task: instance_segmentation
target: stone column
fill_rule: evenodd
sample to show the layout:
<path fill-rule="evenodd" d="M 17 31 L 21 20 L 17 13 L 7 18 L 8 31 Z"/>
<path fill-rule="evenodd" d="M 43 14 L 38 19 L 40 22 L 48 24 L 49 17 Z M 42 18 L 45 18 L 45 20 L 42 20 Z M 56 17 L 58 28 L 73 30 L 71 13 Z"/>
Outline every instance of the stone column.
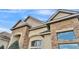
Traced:
<path fill-rule="evenodd" d="M 23 42 L 23 47 L 24 49 L 28 48 L 29 42 L 29 29 L 27 28 L 25 28 L 24 36 L 22 37 L 24 37 Z"/>

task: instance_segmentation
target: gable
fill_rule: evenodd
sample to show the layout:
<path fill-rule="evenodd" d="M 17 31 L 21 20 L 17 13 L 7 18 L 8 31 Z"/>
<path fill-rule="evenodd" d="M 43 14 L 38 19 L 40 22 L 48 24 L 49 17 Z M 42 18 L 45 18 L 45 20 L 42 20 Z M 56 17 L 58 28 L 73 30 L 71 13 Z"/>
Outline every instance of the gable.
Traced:
<path fill-rule="evenodd" d="M 56 20 L 56 19 L 68 16 L 78 13 L 77 11 L 65 10 L 63 9 L 64 10 L 59 9 L 61 10 L 58 10 L 50 17 L 48 21 Z"/>
<path fill-rule="evenodd" d="M 18 21 L 12 28 L 11 30 L 16 29 L 21 27 L 26 26 L 30 28 L 30 27 L 26 22 L 22 21 Z"/>
<path fill-rule="evenodd" d="M 71 15 L 71 14 L 60 12 L 52 19 L 57 19 L 63 17 Z"/>
<path fill-rule="evenodd" d="M 11 30 L 22 26 L 26 25 L 30 27 L 34 27 L 39 26 L 45 24 L 43 22 L 33 17 L 29 16 L 24 20 L 20 20 L 13 26 Z"/>
<path fill-rule="evenodd" d="M 23 25 L 24 22 L 22 20 L 21 22 L 17 24 L 15 28 L 20 26 Z"/>
<path fill-rule="evenodd" d="M 30 16 L 26 21 L 25 19 L 26 24 L 27 22 L 29 26 L 30 24 L 31 27 L 35 27 L 41 25 L 43 25 L 43 22 L 37 19 Z"/>
<path fill-rule="evenodd" d="M 20 20 L 11 28 L 14 28 L 18 26 L 22 21 Z"/>

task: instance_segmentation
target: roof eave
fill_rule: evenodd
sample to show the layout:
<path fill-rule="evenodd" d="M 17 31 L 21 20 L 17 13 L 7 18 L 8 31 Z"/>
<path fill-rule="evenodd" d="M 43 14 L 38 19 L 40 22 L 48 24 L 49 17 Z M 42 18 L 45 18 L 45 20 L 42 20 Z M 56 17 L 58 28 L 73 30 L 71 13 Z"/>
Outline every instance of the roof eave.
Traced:
<path fill-rule="evenodd" d="M 52 19 L 60 12 L 69 13 L 70 14 L 74 14 L 79 13 L 78 11 L 75 11 L 63 9 L 58 9 L 48 20 L 48 22 L 52 20 L 50 19 Z"/>
<path fill-rule="evenodd" d="M 73 18 L 79 16 L 79 14 L 76 14 L 69 16 L 57 19 L 46 23 L 47 24 L 53 23 L 61 21 L 68 20 L 69 18 Z"/>

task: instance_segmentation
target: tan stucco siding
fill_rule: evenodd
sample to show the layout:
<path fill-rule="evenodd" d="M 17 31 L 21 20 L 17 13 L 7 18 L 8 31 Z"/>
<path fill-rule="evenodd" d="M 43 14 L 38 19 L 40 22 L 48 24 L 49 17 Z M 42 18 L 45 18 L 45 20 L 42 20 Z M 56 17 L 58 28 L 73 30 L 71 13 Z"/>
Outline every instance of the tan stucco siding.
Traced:
<path fill-rule="evenodd" d="M 67 16 L 71 15 L 67 13 L 61 13 L 61 12 L 57 14 L 54 18 L 55 19 Z"/>
<path fill-rule="evenodd" d="M 12 33 L 13 35 L 19 33 L 21 33 L 25 31 L 27 27 L 22 27 L 17 29 L 16 29 L 12 31 Z"/>
<path fill-rule="evenodd" d="M 40 47 L 44 49 L 48 49 L 52 48 L 51 43 L 51 38 L 50 34 L 46 35 L 42 36 L 44 37 L 40 36 L 35 36 L 30 38 L 29 44 L 29 48 L 33 48 L 35 47 L 31 47 L 31 42 L 35 40 L 42 40 L 42 45 L 41 43 L 42 46 Z"/>
<path fill-rule="evenodd" d="M 32 35 L 37 35 L 42 32 L 47 30 L 47 27 L 43 27 L 45 28 L 41 28 L 34 30 L 30 31 L 29 33 L 29 37 L 34 36 Z"/>
<path fill-rule="evenodd" d="M 50 34 L 44 36 L 43 44 L 43 48 L 46 49 L 51 49 L 52 48 L 51 43 L 51 38 Z"/>
<path fill-rule="evenodd" d="M 40 26 L 38 25 L 42 25 L 42 23 L 32 18 L 30 18 L 25 22 L 27 23 L 33 27 Z"/>

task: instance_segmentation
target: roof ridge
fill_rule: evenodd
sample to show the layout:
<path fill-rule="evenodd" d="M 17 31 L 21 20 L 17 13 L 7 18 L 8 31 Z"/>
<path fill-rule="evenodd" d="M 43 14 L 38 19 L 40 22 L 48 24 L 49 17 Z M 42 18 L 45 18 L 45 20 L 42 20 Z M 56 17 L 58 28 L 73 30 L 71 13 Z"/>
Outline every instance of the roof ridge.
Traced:
<path fill-rule="evenodd" d="M 44 22 L 32 16 L 28 16 L 24 21 L 27 21 L 29 17 L 30 19 L 30 17 L 34 19 L 35 19 L 35 20 L 40 22 L 43 23 L 44 23 Z"/>
<path fill-rule="evenodd" d="M 79 13 L 79 11 L 72 10 L 66 9 L 57 9 L 60 11 L 66 11 L 77 12 Z"/>

